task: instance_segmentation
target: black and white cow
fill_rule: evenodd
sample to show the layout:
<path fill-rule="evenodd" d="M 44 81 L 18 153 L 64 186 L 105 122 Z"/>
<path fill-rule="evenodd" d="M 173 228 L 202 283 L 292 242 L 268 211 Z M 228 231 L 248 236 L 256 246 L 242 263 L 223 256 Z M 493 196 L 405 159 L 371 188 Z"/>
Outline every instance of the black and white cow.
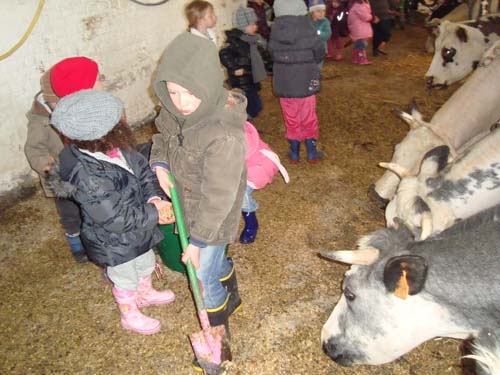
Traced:
<path fill-rule="evenodd" d="M 358 250 L 334 251 L 322 253 L 326 258 L 353 265 L 345 274 L 340 299 L 322 329 L 321 339 L 324 352 L 336 362 L 345 366 L 366 364 L 377 365 L 391 362 L 426 341 L 436 337 L 447 337 L 459 339 L 476 338 L 482 329 L 500 328 L 500 207 L 495 207 L 457 224 L 445 231 L 424 241 L 414 242 L 412 233 L 404 226 L 382 229 L 362 238 L 358 243 Z"/>
<path fill-rule="evenodd" d="M 413 175 L 397 164 L 385 163 L 380 163 L 380 165 L 391 170 L 400 176 L 401 180 L 395 195 L 386 207 L 386 218 L 387 226 L 395 226 L 397 217 L 421 240 L 452 226 L 455 222 L 465 219 L 500 203 L 500 129 L 495 129 L 486 137 L 474 144 L 459 158 L 447 165 L 449 157 L 449 147 L 443 145 L 429 151 L 424 157 L 418 175 Z"/>
<path fill-rule="evenodd" d="M 413 110 L 413 116 L 402 117 L 410 126 L 410 130 L 403 140 L 396 145 L 391 162 L 400 165 L 413 174 L 417 173 L 424 155 L 431 149 L 440 145 L 447 145 L 454 158 L 458 156 L 471 145 L 488 134 L 492 125 L 500 119 L 500 91 L 498 87 L 500 80 L 500 44 L 494 44 L 485 54 L 488 58 L 488 64 L 481 64 L 468 79 L 446 102 L 434 115 L 429 122 L 424 122 L 420 114 Z M 370 194 L 376 201 L 387 204 L 392 198 L 400 181 L 397 175 L 390 171 L 386 171 L 370 189 Z"/>
<path fill-rule="evenodd" d="M 443 4 L 436 9 L 426 18 L 425 25 L 429 32 L 425 45 L 425 50 L 429 53 L 434 53 L 435 49 L 435 42 L 437 33 L 435 32 L 436 26 L 437 28 L 442 21 L 457 22 L 468 20 L 469 6 L 466 4 L 454 0 Z"/>
<path fill-rule="evenodd" d="M 483 21 L 473 24 L 466 24 L 444 21 L 433 29 L 437 37 L 435 43 L 435 52 L 430 66 L 425 76 L 427 88 L 440 89 L 445 88 L 449 85 L 464 78 L 477 67 L 480 60 L 485 51 L 500 37 L 500 17 L 488 17 Z"/>

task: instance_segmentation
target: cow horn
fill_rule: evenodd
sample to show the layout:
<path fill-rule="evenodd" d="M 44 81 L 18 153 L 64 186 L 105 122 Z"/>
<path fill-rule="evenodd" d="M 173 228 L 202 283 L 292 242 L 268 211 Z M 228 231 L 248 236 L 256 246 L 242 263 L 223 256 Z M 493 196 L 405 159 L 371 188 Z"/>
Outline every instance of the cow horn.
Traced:
<path fill-rule="evenodd" d="M 370 246 L 369 248 L 365 248 L 356 250 L 348 250 L 336 251 L 322 252 L 320 253 L 323 257 L 343 263 L 355 265 L 369 265 L 373 263 L 378 258 L 379 254 L 379 250 Z"/>
<path fill-rule="evenodd" d="M 409 125 L 411 129 L 415 129 L 421 126 L 421 125 L 418 119 L 414 118 L 412 115 L 398 109 L 394 109 L 394 113 Z"/>
<path fill-rule="evenodd" d="M 432 234 L 433 228 L 432 221 L 432 217 L 431 212 L 427 211 L 422 213 L 421 218 L 421 232 L 419 240 L 422 241 L 424 240 Z"/>
<path fill-rule="evenodd" d="M 400 177 L 400 179 L 407 177 L 411 176 L 410 175 L 409 171 L 405 168 L 395 163 L 388 163 L 382 162 L 378 164 L 381 167 L 387 169 L 391 171 Z"/>

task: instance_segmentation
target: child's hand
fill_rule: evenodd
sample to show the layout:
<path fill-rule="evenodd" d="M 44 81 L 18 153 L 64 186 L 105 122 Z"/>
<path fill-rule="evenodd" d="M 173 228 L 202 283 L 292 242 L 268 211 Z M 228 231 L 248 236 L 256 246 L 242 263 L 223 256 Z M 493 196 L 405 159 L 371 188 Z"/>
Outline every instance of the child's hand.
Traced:
<path fill-rule="evenodd" d="M 170 196 L 170 188 L 174 186 L 170 180 L 167 169 L 160 167 L 155 167 L 155 172 L 161 188 L 166 193 L 169 198 Z"/>
<path fill-rule="evenodd" d="M 156 199 L 149 202 L 156 206 L 156 208 L 158 212 L 159 220 L 159 224 L 163 225 L 166 224 L 170 224 L 174 222 L 175 222 L 175 218 L 172 207 L 172 203 L 158 199 Z"/>
<path fill-rule="evenodd" d="M 242 76 L 244 73 L 245 72 L 243 68 L 239 69 L 235 71 L 234 70 L 234 75 L 237 76 Z"/>
<path fill-rule="evenodd" d="M 195 268 L 196 269 L 198 269 L 200 265 L 199 263 L 200 253 L 200 248 L 194 245 L 190 244 L 189 244 L 183 253 L 181 259 L 184 264 L 186 264 L 188 260 L 189 259 Z"/>
<path fill-rule="evenodd" d="M 380 22 L 380 19 L 378 17 L 374 15 L 373 18 L 372 23 L 376 24 Z"/>

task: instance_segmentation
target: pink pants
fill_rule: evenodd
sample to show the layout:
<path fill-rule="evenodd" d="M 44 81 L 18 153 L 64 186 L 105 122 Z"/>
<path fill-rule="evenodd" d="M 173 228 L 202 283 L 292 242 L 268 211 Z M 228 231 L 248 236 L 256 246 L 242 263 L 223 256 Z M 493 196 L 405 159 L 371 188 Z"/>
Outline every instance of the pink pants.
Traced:
<path fill-rule="evenodd" d="M 290 140 L 295 140 L 302 141 L 306 139 L 318 139 L 318 121 L 316 113 L 316 95 L 312 95 L 304 98 L 280 98 L 280 103 L 286 127 L 286 132 L 285 137 Z"/>

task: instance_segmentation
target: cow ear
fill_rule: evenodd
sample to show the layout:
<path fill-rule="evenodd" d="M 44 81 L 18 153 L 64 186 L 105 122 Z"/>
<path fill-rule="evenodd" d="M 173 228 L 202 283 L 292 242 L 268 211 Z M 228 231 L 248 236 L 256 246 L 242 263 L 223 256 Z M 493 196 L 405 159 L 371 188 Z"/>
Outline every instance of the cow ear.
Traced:
<path fill-rule="evenodd" d="M 397 297 L 405 300 L 409 295 L 414 295 L 418 293 L 423 289 L 426 279 L 428 269 L 426 260 L 423 257 L 415 255 L 404 255 L 391 258 L 385 265 L 383 279 L 386 289 Z"/>
<path fill-rule="evenodd" d="M 424 155 L 420 168 L 420 174 L 426 177 L 437 174 L 446 167 L 450 153 L 449 147 L 445 145 L 441 145 L 434 148 L 429 151 Z"/>
<path fill-rule="evenodd" d="M 437 38 L 439 36 L 440 32 L 440 28 L 439 24 L 434 24 L 436 25 L 432 25 L 429 29 L 430 33 L 433 35 Z"/>
<path fill-rule="evenodd" d="M 468 35 L 466 29 L 462 27 L 458 27 L 456 30 L 456 35 L 461 42 L 466 43 L 468 40 Z"/>
<path fill-rule="evenodd" d="M 436 38 L 439 34 L 439 27 L 441 23 L 441 20 L 436 18 L 432 20 L 424 26 L 430 34 L 435 36 Z"/>

